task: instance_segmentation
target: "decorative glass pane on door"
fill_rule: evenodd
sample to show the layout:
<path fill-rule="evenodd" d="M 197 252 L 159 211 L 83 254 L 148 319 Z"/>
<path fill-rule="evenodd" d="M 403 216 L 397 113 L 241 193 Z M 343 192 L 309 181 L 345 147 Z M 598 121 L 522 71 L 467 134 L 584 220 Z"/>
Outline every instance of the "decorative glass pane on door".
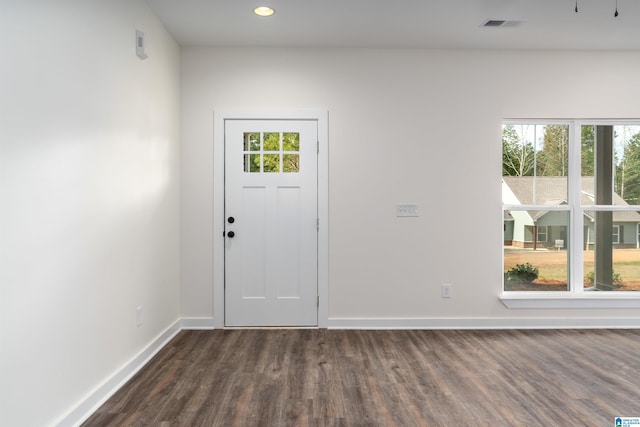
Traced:
<path fill-rule="evenodd" d="M 296 132 L 245 132 L 243 144 L 243 170 L 247 173 L 298 173 L 300 170 L 300 134 Z"/>
<path fill-rule="evenodd" d="M 278 154 L 265 154 L 264 157 L 264 172 L 280 172 L 280 155 Z"/>
<path fill-rule="evenodd" d="M 244 171 L 253 173 L 256 172 L 260 172 L 260 154 L 244 154 Z"/>
<path fill-rule="evenodd" d="M 244 151 L 260 151 L 260 134 L 258 133 L 245 133 L 244 136 Z"/>
<path fill-rule="evenodd" d="M 299 140 L 300 136 L 299 133 L 283 133 L 283 151 L 300 151 L 300 144 Z"/>
<path fill-rule="evenodd" d="M 299 172 L 299 154 L 284 154 L 283 157 L 283 172 Z"/>
<path fill-rule="evenodd" d="M 264 133 L 264 151 L 280 151 L 280 134 L 278 133 Z"/>

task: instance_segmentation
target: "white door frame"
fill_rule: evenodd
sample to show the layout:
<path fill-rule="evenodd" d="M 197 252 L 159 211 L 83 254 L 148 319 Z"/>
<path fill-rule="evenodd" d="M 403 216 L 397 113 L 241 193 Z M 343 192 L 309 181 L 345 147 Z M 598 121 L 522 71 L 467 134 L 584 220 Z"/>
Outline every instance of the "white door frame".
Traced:
<path fill-rule="evenodd" d="M 328 328 L 328 241 L 329 232 L 328 211 L 328 111 L 320 109 L 268 110 L 222 109 L 214 111 L 213 170 L 213 312 L 214 328 L 224 328 L 224 312 L 225 308 L 224 287 L 224 272 L 225 240 L 223 234 L 224 230 L 225 172 L 225 155 L 224 151 L 225 137 L 225 120 L 233 119 L 262 120 L 266 119 L 281 120 L 316 120 L 318 124 L 318 141 L 319 145 L 318 162 L 318 213 L 319 221 L 318 244 L 318 294 L 319 298 L 318 313 L 318 328 Z"/>

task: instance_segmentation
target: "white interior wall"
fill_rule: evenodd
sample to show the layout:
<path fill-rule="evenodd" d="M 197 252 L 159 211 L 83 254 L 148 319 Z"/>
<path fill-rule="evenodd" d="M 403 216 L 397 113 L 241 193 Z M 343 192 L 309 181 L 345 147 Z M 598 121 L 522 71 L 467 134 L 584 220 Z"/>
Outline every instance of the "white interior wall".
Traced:
<path fill-rule="evenodd" d="M 141 0 L 57 1 L 3 1 L 0 14 L 0 252 L 0 384 L 0 424 L 8 426 L 45 426 L 59 420 L 179 318 L 179 119 L 180 98 L 179 75 L 179 47 Z M 135 56 L 135 28 L 145 30 L 149 43 L 149 58 L 142 61 Z M 143 306 L 143 326 L 136 327 L 136 306 Z"/>
<path fill-rule="evenodd" d="M 215 249 L 222 247 L 212 234 L 213 196 L 213 110 L 232 108 L 326 108 L 329 112 L 329 299 L 329 317 L 333 326 L 348 325 L 352 319 L 380 320 L 370 324 L 385 325 L 385 319 L 435 319 L 436 324 L 455 326 L 457 321 L 498 320 L 515 325 L 527 325 L 527 319 L 567 319 L 566 326 L 579 325 L 582 319 L 637 318 L 634 309 L 542 309 L 520 310 L 508 309 L 497 299 L 501 291 L 502 264 L 501 159 L 501 121 L 505 118 L 638 118 L 637 101 L 640 89 L 636 82 L 640 57 L 634 52 L 580 52 L 429 50 L 186 48 L 182 50 L 182 258 L 182 317 L 211 319 L 213 315 L 211 258 Z M 395 203 L 417 203 L 420 207 L 420 218 L 395 218 Z M 442 282 L 453 284 L 453 298 L 444 300 L 440 295 Z"/>

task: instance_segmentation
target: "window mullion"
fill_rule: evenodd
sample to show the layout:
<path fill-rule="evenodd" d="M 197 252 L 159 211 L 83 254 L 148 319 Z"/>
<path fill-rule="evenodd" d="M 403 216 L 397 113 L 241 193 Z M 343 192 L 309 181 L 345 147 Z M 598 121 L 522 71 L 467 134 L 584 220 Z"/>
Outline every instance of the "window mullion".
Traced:
<path fill-rule="evenodd" d="M 580 186 L 581 168 L 581 124 L 578 122 L 573 122 L 570 128 L 569 163 L 569 172 L 568 193 L 569 205 L 571 210 L 570 229 L 570 238 L 571 244 L 569 254 L 569 275 L 570 291 L 577 293 L 584 291 L 583 268 L 583 249 L 584 245 L 583 226 L 583 210 L 581 206 L 581 190 Z"/>
<path fill-rule="evenodd" d="M 569 163 L 569 203 L 571 210 L 570 230 L 571 236 L 571 246 L 569 255 L 570 287 L 570 291 L 577 293 L 583 292 L 584 288 L 583 271 L 583 249 L 584 245 L 583 226 L 583 210 L 581 206 L 581 151 L 582 147 L 581 140 L 581 123 L 577 122 L 573 122 L 570 128 Z"/>

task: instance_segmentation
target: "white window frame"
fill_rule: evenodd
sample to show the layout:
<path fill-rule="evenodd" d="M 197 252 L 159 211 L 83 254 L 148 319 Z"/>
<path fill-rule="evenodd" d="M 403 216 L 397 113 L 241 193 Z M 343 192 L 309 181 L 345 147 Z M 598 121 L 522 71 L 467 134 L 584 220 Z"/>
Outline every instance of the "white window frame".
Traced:
<path fill-rule="evenodd" d="M 568 205 L 544 207 L 548 211 L 568 211 L 570 216 L 567 230 L 569 235 L 569 291 L 505 291 L 502 283 L 501 301 L 507 308 L 640 308 L 640 292 L 628 291 L 585 292 L 583 281 L 584 273 L 582 251 L 572 248 L 582 248 L 584 244 L 584 216 L 587 211 L 617 211 L 640 210 L 638 205 L 623 206 L 607 205 L 598 205 L 582 206 L 580 198 L 581 152 L 581 129 L 582 125 L 610 126 L 629 125 L 640 126 L 640 120 L 583 120 L 575 119 L 557 120 L 535 119 L 504 119 L 502 125 L 569 125 Z M 503 205 L 503 210 L 533 210 L 540 209 L 538 205 Z M 640 246 L 640 225 L 638 231 L 638 246 Z M 504 268 L 504 258 L 500 269 Z"/>

